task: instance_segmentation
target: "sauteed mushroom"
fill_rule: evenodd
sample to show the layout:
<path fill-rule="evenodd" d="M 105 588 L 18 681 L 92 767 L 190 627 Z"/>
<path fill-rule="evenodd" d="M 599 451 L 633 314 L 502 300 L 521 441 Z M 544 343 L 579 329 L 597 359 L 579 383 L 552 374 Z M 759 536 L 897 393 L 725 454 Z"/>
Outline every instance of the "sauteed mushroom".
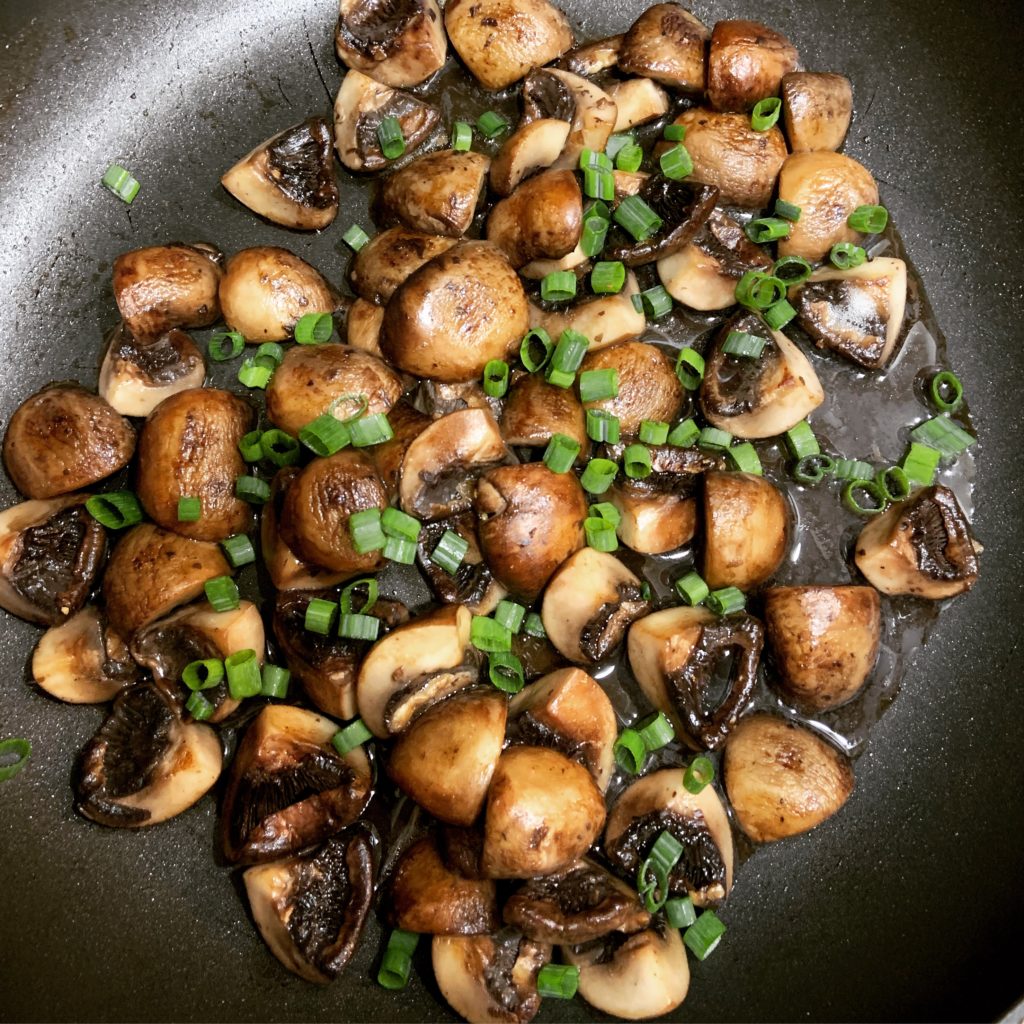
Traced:
<path fill-rule="evenodd" d="M 838 150 L 846 137 L 852 115 L 852 87 L 848 78 L 838 74 L 805 71 L 786 74 L 781 81 L 782 114 L 791 152 Z"/>
<path fill-rule="evenodd" d="M 569 136 L 570 123 L 556 118 L 541 118 L 523 124 L 508 138 L 491 163 L 490 172 L 490 187 L 500 196 L 509 196 L 522 181 L 537 171 L 551 166 L 559 157 Z"/>
<path fill-rule="evenodd" d="M 623 36 L 617 35 L 578 45 L 568 52 L 559 62 L 559 66 L 577 75 L 589 78 L 616 67 L 620 52 Z"/>
<path fill-rule="evenodd" d="M 500 425 L 502 436 L 509 445 L 522 447 L 545 448 L 552 435 L 558 433 L 570 437 L 585 449 L 588 443 L 584 410 L 574 390 L 557 387 L 546 382 L 541 374 L 526 374 L 513 384 L 508 391 L 501 416 Z"/>
<path fill-rule="evenodd" d="M 736 19 L 717 22 L 712 32 L 709 49 L 707 87 L 709 103 L 715 110 L 743 112 L 752 109 L 759 100 L 778 95 L 783 78 L 798 66 L 798 53 L 792 43 L 780 33 L 759 22 Z"/>
<path fill-rule="evenodd" d="M 588 352 L 592 353 L 606 347 L 638 337 L 646 329 L 646 318 L 642 310 L 633 305 L 633 298 L 641 293 L 635 274 L 629 270 L 623 288 L 617 294 L 589 297 L 563 310 L 545 311 L 530 305 L 531 327 L 543 327 L 552 338 L 557 338 L 568 328 L 582 334 L 590 340 Z"/>
<path fill-rule="evenodd" d="M 429 234 L 400 227 L 394 227 L 377 234 L 354 255 L 349 274 L 352 286 L 359 296 L 368 302 L 385 305 L 398 287 L 416 270 L 434 257 L 451 248 L 455 243 L 455 239 L 443 235 Z"/>
<path fill-rule="evenodd" d="M 618 509 L 621 518 L 617 530 L 618 536 L 622 543 L 634 551 L 645 554 L 661 554 L 676 550 L 693 539 L 697 529 L 697 498 L 645 487 L 645 481 L 625 480 L 616 484 L 607 492 L 606 499 Z"/>
<path fill-rule="evenodd" d="M 656 119 L 664 115 L 669 110 L 669 98 L 666 91 L 649 78 L 637 77 L 609 85 L 608 94 L 617 106 L 617 119 L 613 129 L 616 133 L 626 131 L 633 127 Z"/>
<path fill-rule="evenodd" d="M 357 298 L 348 309 L 346 317 L 344 337 L 349 346 L 377 357 L 383 358 L 379 342 L 379 338 L 384 315 L 384 308 Z"/>
<path fill-rule="evenodd" d="M 677 3 L 659 3 L 645 10 L 623 36 L 618 58 L 618 68 L 626 74 L 641 75 L 685 92 L 702 93 L 705 87 L 705 47 L 710 33 L 695 15 Z"/>

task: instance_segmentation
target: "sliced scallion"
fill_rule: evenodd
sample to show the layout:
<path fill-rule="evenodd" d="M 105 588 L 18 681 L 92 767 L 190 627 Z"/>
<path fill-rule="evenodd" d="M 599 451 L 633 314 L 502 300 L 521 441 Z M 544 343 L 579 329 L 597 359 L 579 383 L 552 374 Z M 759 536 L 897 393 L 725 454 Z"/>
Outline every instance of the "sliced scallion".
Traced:
<path fill-rule="evenodd" d="M 580 443 L 564 434 L 555 433 L 550 439 L 543 456 L 543 461 L 552 472 L 559 474 L 567 472 L 571 469 L 581 449 Z"/>
<path fill-rule="evenodd" d="M 751 114 L 751 127 L 758 132 L 765 132 L 775 126 L 778 121 L 782 104 L 781 98 L 776 97 L 769 97 L 756 102 Z"/>
<path fill-rule="evenodd" d="M 705 606 L 719 616 L 726 616 L 743 610 L 745 606 L 745 596 L 737 587 L 727 587 L 711 591 L 705 600 Z"/>
<path fill-rule="evenodd" d="M 261 671 L 256 651 L 252 649 L 243 649 L 230 654 L 224 662 L 229 692 L 233 700 L 241 700 L 259 695 L 262 687 Z"/>
<path fill-rule="evenodd" d="M 90 515 L 108 529 L 119 530 L 136 524 L 142 521 L 143 515 L 141 507 L 135 493 L 128 491 L 116 491 L 92 496 L 86 500 L 85 506 Z"/>
<path fill-rule="evenodd" d="M 339 755 L 343 756 L 372 739 L 374 735 L 361 718 L 356 718 L 337 731 L 332 738 L 332 744 Z"/>
<path fill-rule="evenodd" d="M 602 458 L 594 458 L 588 462 L 580 478 L 581 485 L 589 494 L 603 494 L 611 486 L 618 472 L 618 465 L 613 461 Z"/>
<path fill-rule="evenodd" d="M 438 565 L 451 575 L 456 574 L 464 559 L 469 547 L 469 542 L 453 530 L 447 529 L 434 549 L 430 557 L 432 562 Z"/>
<path fill-rule="evenodd" d="M 216 612 L 223 612 L 238 609 L 240 602 L 240 597 L 237 585 L 231 577 L 222 575 L 205 581 L 204 589 L 207 600 Z"/>
<path fill-rule="evenodd" d="M 293 333 L 294 340 L 300 344 L 320 344 L 329 341 L 334 331 L 334 323 L 332 314 L 328 312 L 312 312 L 302 316 L 295 325 Z"/>

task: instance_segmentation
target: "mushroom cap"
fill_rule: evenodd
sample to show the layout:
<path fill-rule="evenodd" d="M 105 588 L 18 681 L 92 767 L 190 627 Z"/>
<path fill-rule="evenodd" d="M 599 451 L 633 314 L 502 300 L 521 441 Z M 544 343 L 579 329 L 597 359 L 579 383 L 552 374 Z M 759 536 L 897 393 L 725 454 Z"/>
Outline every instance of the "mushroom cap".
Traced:
<path fill-rule="evenodd" d="M 796 48 L 784 35 L 759 22 L 739 19 L 717 21 L 711 35 L 708 57 L 707 91 L 710 105 L 715 110 L 745 112 L 753 108 L 760 100 L 778 95 L 783 77 L 798 66 L 799 58 Z"/>
<path fill-rule="evenodd" d="M 592 77 L 615 68 L 617 64 L 623 39 L 623 35 L 616 35 L 577 45 L 560 59 L 559 66 L 572 73 L 584 77 Z"/>
<path fill-rule="evenodd" d="M 636 20 L 623 36 L 618 59 L 618 69 L 627 74 L 641 75 L 686 92 L 703 93 L 705 86 L 705 49 L 709 31 L 698 18 L 678 3 L 660 3 L 647 8 Z"/>
<path fill-rule="evenodd" d="M 525 374 L 512 384 L 506 396 L 500 420 L 500 432 L 508 445 L 527 447 L 546 447 L 552 435 L 558 433 L 571 437 L 584 450 L 589 443 L 586 433 L 585 412 L 574 389 L 560 388 L 545 381 L 542 374 Z"/>
<path fill-rule="evenodd" d="M 607 92 L 585 78 L 557 68 L 543 68 L 531 73 L 523 83 L 524 122 L 543 118 L 554 118 L 570 122 L 570 131 L 560 156 L 553 165 L 557 168 L 577 169 L 579 156 L 584 148 L 603 151 L 612 132 L 617 118 L 617 107 Z"/>
<path fill-rule="evenodd" d="M 403 461 L 412 441 L 430 425 L 431 419 L 406 402 L 400 401 L 389 411 L 388 418 L 394 436 L 386 442 L 370 447 L 368 451 L 386 488 L 390 504 L 396 503 L 399 495 L 399 485 Z"/>
<path fill-rule="evenodd" d="M 569 136 L 570 124 L 566 121 L 555 118 L 540 118 L 520 125 L 504 143 L 492 161 L 490 169 L 490 188 L 500 196 L 508 196 L 525 179 L 537 171 L 551 166 L 559 157 Z"/>
<path fill-rule="evenodd" d="M 834 151 L 839 149 L 846 137 L 852 116 L 853 102 L 851 82 L 845 76 L 832 73 L 798 71 L 786 74 L 781 81 L 782 114 L 791 152 L 827 150 Z"/>
<path fill-rule="evenodd" d="M 364 301 L 385 305 L 398 287 L 416 270 L 431 259 L 452 247 L 456 240 L 444 235 L 430 234 L 397 226 L 377 234 L 355 254 L 350 267 L 349 276 L 353 288 Z"/>
<path fill-rule="evenodd" d="M 379 342 L 379 337 L 384 315 L 384 308 L 357 297 L 347 310 L 345 324 L 344 339 L 349 346 L 377 357 L 383 358 Z"/>

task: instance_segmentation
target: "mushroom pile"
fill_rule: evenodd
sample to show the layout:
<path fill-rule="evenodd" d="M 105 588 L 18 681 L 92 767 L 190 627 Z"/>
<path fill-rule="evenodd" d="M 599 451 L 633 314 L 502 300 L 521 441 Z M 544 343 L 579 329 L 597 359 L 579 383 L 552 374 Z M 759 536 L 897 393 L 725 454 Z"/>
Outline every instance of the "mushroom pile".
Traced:
<path fill-rule="evenodd" d="M 593 1010 L 632 1020 L 670 1013 L 686 999 L 691 969 L 717 947 L 737 865 L 733 833 L 767 844 L 810 830 L 839 811 L 854 789 L 853 762 L 821 722 L 870 686 L 891 598 L 933 602 L 967 591 L 978 578 L 978 551 L 964 510 L 941 474 L 972 444 L 957 377 L 934 367 L 928 394 L 937 414 L 912 426 L 906 459 L 882 468 L 829 447 L 818 366 L 842 367 L 827 380 L 883 373 L 907 334 L 907 266 L 886 251 L 887 215 L 870 171 L 840 151 L 853 113 L 851 83 L 841 75 L 805 70 L 790 40 L 756 21 L 726 19 L 709 28 L 678 3 L 656 3 L 617 36 L 584 43 L 546 0 L 386 0 L 342 0 L 334 41 L 346 70 L 330 120 L 314 115 L 259 144 L 222 176 L 224 188 L 260 217 L 289 230 L 325 231 L 340 212 L 334 162 L 373 183 L 376 234 L 352 225 L 346 288 L 281 245 L 223 253 L 210 244 L 159 244 L 121 254 L 112 269 L 119 321 L 108 337 L 97 389 L 55 382 L 23 401 L 5 429 L 3 463 L 25 500 L 0 513 L 0 607 L 46 629 L 31 660 L 34 682 L 56 700 L 109 706 L 73 772 L 76 810 L 104 827 L 145 828 L 188 810 L 218 783 L 221 856 L 241 872 L 255 925 L 280 964 L 309 982 L 328 983 L 350 962 L 375 911 L 391 929 L 378 980 L 389 989 L 406 985 L 418 936 L 427 936 L 439 992 L 467 1021 L 528 1022 L 546 998 L 582 997 Z M 839 521 L 862 525 L 843 578 L 817 579 L 792 558 L 802 496 L 835 482 Z M 453 118 L 432 89 L 452 45 L 463 70 L 519 121 L 490 109 L 473 123 Z M 241 357 L 235 380 L 215 387 L 192 333 L 206 328 L 217 379 Z"/>

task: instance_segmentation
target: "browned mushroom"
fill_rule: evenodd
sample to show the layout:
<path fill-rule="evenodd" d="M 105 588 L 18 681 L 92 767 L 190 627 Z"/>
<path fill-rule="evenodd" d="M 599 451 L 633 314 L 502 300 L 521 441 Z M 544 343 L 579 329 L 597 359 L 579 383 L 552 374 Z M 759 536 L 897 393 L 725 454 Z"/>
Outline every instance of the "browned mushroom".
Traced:
<path fill-rule="evenodd" d="M 791 152 L 838 150 L 847 135 L 852 115 L 852 88 L 849 79 L 839 74 L 814 72 L 791 72 L 783 77 L 781 85 L 782 113 Z"/>
<path fill-rule="evenodd" d="M 455 243 L 454 239 L 443 235 L 429 234 L 400 227 L 395 227 L 384 231 L 374 237 L 357 252 L 350 267 L 349 276 L 353 288 L 361 298 L 368 302 L 385 305 L 394 292 L 414 271 L 434 257 L 451 248 Z"/>
<path fill-rule="evenodd" d="M 541 374 L 526 374 L 513 384 L 508 391 L 500 421 L 501 434 L 509 445 L 534 448 L 547 446 L 552 435 L 558 433 L 573 438 L 583 449 L 588 444 L 584 410 L 574 390 L 558 387 L 547 383 Z"/>
<path fill-rule="evenodd" d="M 798 53 L 792 43 L 780 33 L 759 22 L 736 19 L 717 22 L 712 32 L 709 46 L 707 88 L 709 102 L 713 109 L 721 111 L 745 112 L 753 108 L 759 100 L 779 95 L 782 78 L 798 66 Z"/>
<path fill-rule="evenodd" d="M 705 46 L 710 33 L 695 15 L 677 3 L 658 3 L 644 11 L 623 36 L 618 58 L 618 68 L 625 73 L 645 76 L 668 86 L 692 93 L 703 93 L 705 86 Z"/>
<path fill-rule="evenodd" d="M 379 341 L 380 332 L 384 316 L 384 308 L 359 298 L 353 301 L 346 314 L 344 338 L 349 346 L 383 359 Z"/>
<path fill-rule="evenodd" d="M 666 91 L 649 78 L 639 77 L 610 84 L 607 91 L 617 107 L 617 119 L 613 129 L 617 133 L 627 131 L 631 128 L 657 119 L 667 113 L 669 108 L 669 98 Z"/>
<path fill-rule="evenodd" d="M 537 171 L 551 166 L 559 157 L 567 141 L 570 130 L 570 122 L 554 118 L 540 118 L 521 125 L 505 142 L 491 163 L 490 172 L 490 187 L 500 196 L 509 196 L 522 181 Z"/>
<path fill-rule="evenodd" d="M 388 418 L 393 434 L 391 439 L 368 449 L 370 455 L 387 491 L 389 502 L 393 504 L 397 503 L 399 496 L 399 485 L 402 466 L 406 453 L 413 441 L 431 423 L 431 419 L 404 401 L 400 401 L 389 411 Z"/>
<path fill-rule="evenodd" d="M 560 60 L 559 66 L 576 75 L 589 78 L 616 67 L 623 38 L 620 34 L 577 45 Z"/>
<path fill-rule="evenodd" d="M 646 329 L 646 318 L 642 309 L 634 306 L 633 299 L 641 293 L 634 271 L 628 271 L 623 288 L 616 294 L 589 297 L 566 308 L 547 311 L 530 304 L 530 327 L 543 327 L 552 338 L 557 338 L 567 329 L 582 334 L 591 341 L 587 352 L 595 352 L 602 348 L 639 337 Z"/>

